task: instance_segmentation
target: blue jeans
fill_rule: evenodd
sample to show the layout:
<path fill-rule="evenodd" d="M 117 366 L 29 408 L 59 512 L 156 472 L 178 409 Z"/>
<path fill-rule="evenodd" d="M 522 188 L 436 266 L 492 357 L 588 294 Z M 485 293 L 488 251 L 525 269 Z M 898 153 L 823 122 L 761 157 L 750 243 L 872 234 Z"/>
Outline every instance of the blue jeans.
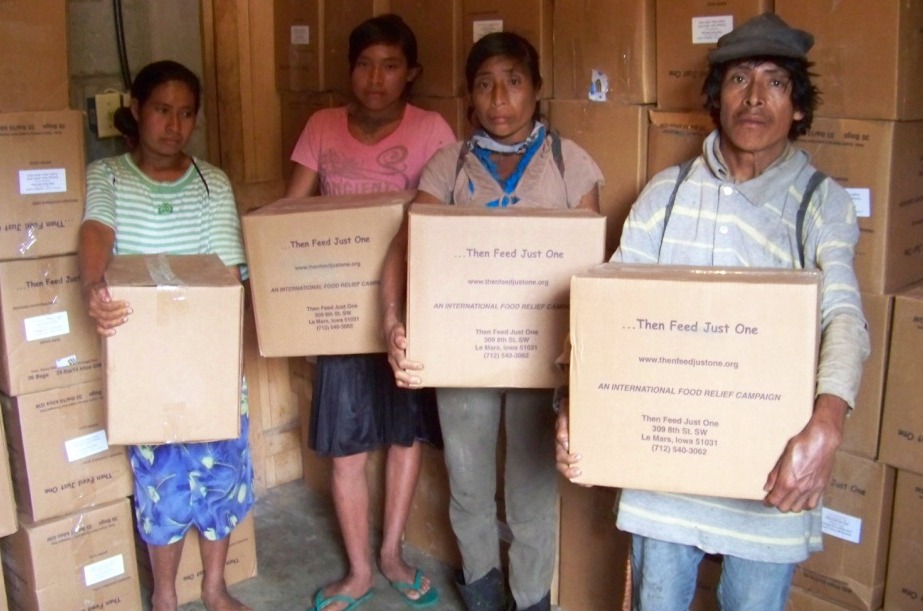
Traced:
<path fill-rule="evenodd" d="M 688 609 L 694 595 L 699 564 L 704 555 L 703 551 L 693 546 L 666 542 L 634 534 L 632 541 L 632 611 L 676 611 Z M 720 608 L 724 611 L 784 611 L 789 592 L 792 577 L 796 564 L 774 563 L 748 560 L 725 555 L 717 592 Z"/>

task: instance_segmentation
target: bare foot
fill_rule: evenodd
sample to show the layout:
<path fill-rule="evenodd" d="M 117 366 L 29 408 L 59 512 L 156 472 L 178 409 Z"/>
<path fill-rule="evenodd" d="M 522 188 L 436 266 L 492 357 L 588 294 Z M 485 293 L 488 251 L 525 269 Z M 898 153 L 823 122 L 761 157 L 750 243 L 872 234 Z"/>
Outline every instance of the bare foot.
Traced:
<path fill-rule="evenodd" d="M 372 575 L 364 577 L 356 576 L 351 573 L 341 580 L 328 585 L 323 588 L 323 598 L 326 599 L 338 595 L 344 595 L 357 600 L 366 594 L 372 588 Z M 341 611 L 347 607 L 348 603 L 341 601 L 335 601 L 323 607 L 321 611 Z M 315 604 L 312 599 L 311 604 Z"/>
<path fill-rule="evenodd" d="M 203 592 L 202 598 L 205 608 L 209 611 L 253 611 L 250 607 L 230 595 L 226 588 L 220 591 L 212 593 Z"/>
<path fill-rule="evenodd" d="M 397 556 L 386 559 L 385 557 L 380 558 L 380 569 L 389 582 L 396 583 L 400 582 L 412 585 L 414 583 L 416 575 L 416 569 L 405 562 L 401 556 Z M 401 589 L 401 593 L 409 599 L 416 600 L 426 594 L 432 586 L 431 581 L 424 575 L 421 580 L 419 589 Z"/>

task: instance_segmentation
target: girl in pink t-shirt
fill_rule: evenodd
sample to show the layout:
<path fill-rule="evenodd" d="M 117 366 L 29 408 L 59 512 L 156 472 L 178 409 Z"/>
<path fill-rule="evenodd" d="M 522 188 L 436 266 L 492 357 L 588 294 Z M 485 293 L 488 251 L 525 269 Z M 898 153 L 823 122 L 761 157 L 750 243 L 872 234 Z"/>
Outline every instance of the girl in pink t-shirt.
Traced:
<path fill-rule="evenodd" d="M 316 591 L 313 610 L 335 611 L 354 608 L 371 597 L 373 577 L 369 536 L 369 495 L 365 472 L 368 451 L 387 447 L 383 535 L 378 564 L 383 574 L 413 608 L 436 605 L 439 594 L 428 578 L 402 560 L 402 538 L 420 468 L 422 441 L 441 446 L 442 440 L 432 389 L 410 390 L 397 388 L 385 353 L 317 357 L 309 444 L 318 454 L 332 457 L 332 493 L 349 563 L 347 576 Z M 411 84 L 420 72 L 414 34 L 398 15 L 383 15 L 365 21 L 353 30 L 349 39 L 349 62 L 353 100 L 345 107 L 320 110 L 310 117 L 290 157 L 296 164 L 285 197 L 301 197 L 315 194 L 342 195 L 415 189 L 425 164 L 438 148 L 456 139 L 442 116 L 407 104 Z"/>

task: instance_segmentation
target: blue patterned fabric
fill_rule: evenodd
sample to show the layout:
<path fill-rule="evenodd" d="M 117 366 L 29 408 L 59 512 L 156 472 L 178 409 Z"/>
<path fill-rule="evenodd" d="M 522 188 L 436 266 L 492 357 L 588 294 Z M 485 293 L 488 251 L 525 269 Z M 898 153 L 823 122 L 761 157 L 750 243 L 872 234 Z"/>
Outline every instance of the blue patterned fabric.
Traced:
<path fill-rule="evenodd" d="M 165 545 L 181 540 L 191 526 L 195 526 L 206 539 L 214 541 L 226 538 L 252 507 L 254 500 L 252 488 L 253 470 L 248 442 L 249 420 L 246 388 L 244 384 L 241 405 L 241 434 L 237 439 L 200 443 L 129 446 L 129 455 L 135 478 L 134 504 L 139 533 L 145 542 L 152 545 Z"/>

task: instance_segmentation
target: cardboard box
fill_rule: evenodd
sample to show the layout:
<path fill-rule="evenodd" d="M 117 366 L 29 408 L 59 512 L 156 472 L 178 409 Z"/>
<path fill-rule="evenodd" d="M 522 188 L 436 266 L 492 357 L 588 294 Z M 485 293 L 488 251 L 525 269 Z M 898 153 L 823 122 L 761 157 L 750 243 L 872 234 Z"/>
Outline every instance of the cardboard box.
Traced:
<path fill-rule="evenodd" d="M 321 34 L 320 29 L 322 0 L 273 0 L 274 15 L 275 73 L 276 89 L 284 91 L 316 91 L 320 89 L 321 60 Z"/>
<path fill-rule="evenodd" d="M 514 32 L 526 38 L 538 52 L 543 83 L 542 97 L 551 98 L 554 92 L 553 43 L 552 21 L 553 17 L 553 0 L 521 0 L 517 2 L 510 2 L 502 0 L 463 0 L 463 14 L 462 56 L 466 58 L 473 44 L 483 36 L 491 32 L 502 31 Z"/>
<path fill-rule="evenodd" d="M 745 268 L 713 268 L 608 263 L 574 277 L 571 288 L 570 431 L 572 451 L 583 455 L 579 483 L 762 500 L 764 481 L 791 437 L 802 429 L 813 411 L 819 326 L 820 272 Z"/>
<path fill-rule="evenodd" d="M 252 296 L 261 356 L 265 357 L 385 352 L 386 348 L 381 332 L 381 311 L 379 291 L 381 268 L 391 240 L 401 224 L 406 206 L 414 195 L 414 191 L 350 196 L 326 196 L 281 200 L 245 215 L 242 222 L 251 278 Z"/>
<path fill-rule="evenodd" d="M 553 388 L 565 380 L 554 362 L 561 352 L 567 329 L 568 295 L 571 275 L 599 263 L 603 257 L 605 218 L 589 211 L 516 208 L 490 208 L 417 204 L 410 207 L 409 228 L 407 311 L 408 359 L 425 364 L 421 376 L 424 386 Z"/>
<path fill-rule="evenodd" d="M 225 581 L 228 586 L 243 582 L 257 575 L 257 563 L 254 518 L 251 511 L 231 533 L 227 558 L 225 564 Z M 193 527 L 186 534 L 176 580 L 178 604 L 183 605 L 201 600 L 201 590 L 204 573 L 201 556 L 199 532 Z M 152 589 L 153 583 L 150 559 L 147 546 L 136 536 L 137 551 L 141 582 L 148 590 Z"/>
<path fill-rule="evenodd" d="M 105 428 L 105 411 L 102 379 L 93 382 L 16 397 L 0 396 L 6 421 L 10 455 L 18 510 L 31 522 L 62 516 L 86 508 L 129 496 L 133 493 L 133 478 L 125 447 L 108 445 Z"/>
<path fill-rule="evenodd" d="M 462 0 L 390 0 L 390 11 L 401 16 L 414 32 L 417 40 L 418 50 L 418 59 L 424 70 L 413 83 L 413 91 L 415 95 L 444 97 L 449 98 L 463 96 L 466 92 L 464 73 L 465 55 L 462 49 Z"/>
<path fill-rule="evenodd" d="M 562 481 L 559 487 L 561 496 L 559 557 L 560 575 L 559 605 L 562 609 L 579 611 L 609 611 L 620 608 L 626 592 L 627 566 L 630 558 L 631 534 L 616 529 L 614 509 L 618 496 L 618 490 L 603 487 L 587 488 Z"/>
<path fill-rule="evenodd" d="M 824 549 L 799 565 L 792 580 L 794 584 L 825 599 L 841 603 L 852 608 L 870 611 L 876 611 L 882 606 L 895 477 L 894 469 L 874 461 L 839 451 L 836 455 L 833 472 L 824 493 L 822 515 L 822 528 L 824 535 Z"/>
<path fill-rule="evenodd" d="M 655 0 L 556 0 L 554 4 L 554 98 L 559 99 L 576 99 L 625 103 L 652 103 L 656 101 L 655 23 Z"/>
<path fill-rule="evenodd" d="M 648 149 L 646 182 L 650 180 L 659 172 L 702 154 L 704 141 L 715 128 L 714 122 L 708 113 L 700 111 L 673 112 L 651 110 L 649 114 Z"/>
<path fill-rule="evenodd" d="M 923 412 L 920 408 L 920 398 L 923 394 L 923 379 L 920 374 L 919 364 L 923 361 L 923 283 L 919 283 L 895 296 L 890 349 L 882 417 L 879 456 L 880 461 L 895 467 L 923 474 Z"/>
<path fill-rule="evenodd" d="M 2 414 L 0 412 L 0 538 L 16 531 L 18 526 L 17 512 L 14 497 L 9 458 Z"/>
<path fill-rule="evenodd" d="M 815 36 L 815 44 L 807 56 L 814 64 L 810 71 L 818 76 L 812 80 L 822 92 L 822 111 L 825 116 L 893 120 L 923 120 L 923 7 L 920 3 L 895 0 L 868 2 L 857 0 L 775 0 L 775 12 L 790 25 L 810 31 Z"/>
<path fill-rule="evenodd" d="M 69 107 L 69 81 L 67 35 L 68 31 L 67 4 L 64 0 L 6 0 L 0 3 L 0 56 L 3 60 L 0 64 L 0 112 L 60 110 Z M 0 154 L 1 160 L 6 154 Z"/>
<path fill-rule="evenodd" d="M 657 108 L 664 110 L 698 110 L 703 108 L 705 99 L 701 92 L 708 69 L 707 52 L 716 47 L 718 38 L 749 19 L 762 13 L 772 11 L 774 0 L 657 0 L 656 15 L 656 68 Z"/>
<path fill-rule="evenodd" d="M 877 458 L 881 424 L 882 407 L 884 399 L 886 374 L 889 355 L 893 296 L 862 293 L 861 299 L 868 326 L 871 352 L 863 364 L 861 382 L 855 405 L 845 424 L 842 442 L 839 449 L 873 460 Z"/>
<path fill-rule="evenodd" d="M 25 112 L 0 114 L 0 259 L 35 258 L 76 252 L 78 232 L 84 209 L 85 197 L 84 120 L 81 112 L 65 110 L 56 112 Z M 4 83 L 3 90 L 8 91 L 9 83 Z M 14 2 L 17 6 L 26 3 Z"/>
<path fill-rule="evenodd" d="M 857 611 L 849 607 L 846 607 L 831 601 L 826 600 L 802 589 L 795 586 L 790 587 L 789 599 L 786 604 L 785 611 Z"/>
<path fill-rule="evenodd" d="M 70 255 L 54 257 L 0 262 L 0 338 L 2 345 L 0 356 L 0 390 L 10 397 L 91 381 L 102 377 L 99 337 L 81 298 L 77 256 Z"/>
<path fill-rule="evenodd" d="M 14 534 L 1 540 L 6 585 L 12 608 L 33 611 L 76 609 L 103 609 L 118 611 L 135 611 L 142 608 L 133 533 L 132 516 L 129 499 L 121 500 L 59 518 L 27 525 Z"/>
<path fill-rule="evenodd" d="M 919 611 L 923 597 L 923 573 L 920 569 L 920 560 L 923 556 L 923 521 L 919 520 L 923 512 L 923 475 L 915 474 L 907 471 L 899 470 L 897 474 L 884 603 L 884 608 L 888 611 Z"/>
<path fill-rule="evenodd" d="M 843 185 L 854 199 L 861 235 L 856 250 L 855 268 L 861 291 L 872 293 L 890 293 L 923 278 L 923 121 L 903 123 L 823 118 L 816 117 L 809 133 L 795 142 L 810 154 L 814 165 Z"/>
<path fill-rule="evenodd" d="M 216 255 L 121 255 L 111 258 L 105 277 L 112 299 L 128 301 L 133 311 L 129 320 L 103 342 L 106 386 L 107 428 L 110 443 L 127 444 L 190 442 L 235 438 L 240 434 L 240 390 L 242 366 L 243 287 Z"/>
<path fill-rule="evenodd" d="M 550 100 L 548 107 L 549 122 L 563 137 L 571 139 L 585 150 L 598 165 L 602 171 L 605 183 L 600 187 L 600 211 L 607 218 L 606 243 L 606 259 L 617 248 L 624 222 L 632 205 L 645 184 L 648 137 L 648 107 L 633 105 L 603 104 L 577 100 Z"/>

